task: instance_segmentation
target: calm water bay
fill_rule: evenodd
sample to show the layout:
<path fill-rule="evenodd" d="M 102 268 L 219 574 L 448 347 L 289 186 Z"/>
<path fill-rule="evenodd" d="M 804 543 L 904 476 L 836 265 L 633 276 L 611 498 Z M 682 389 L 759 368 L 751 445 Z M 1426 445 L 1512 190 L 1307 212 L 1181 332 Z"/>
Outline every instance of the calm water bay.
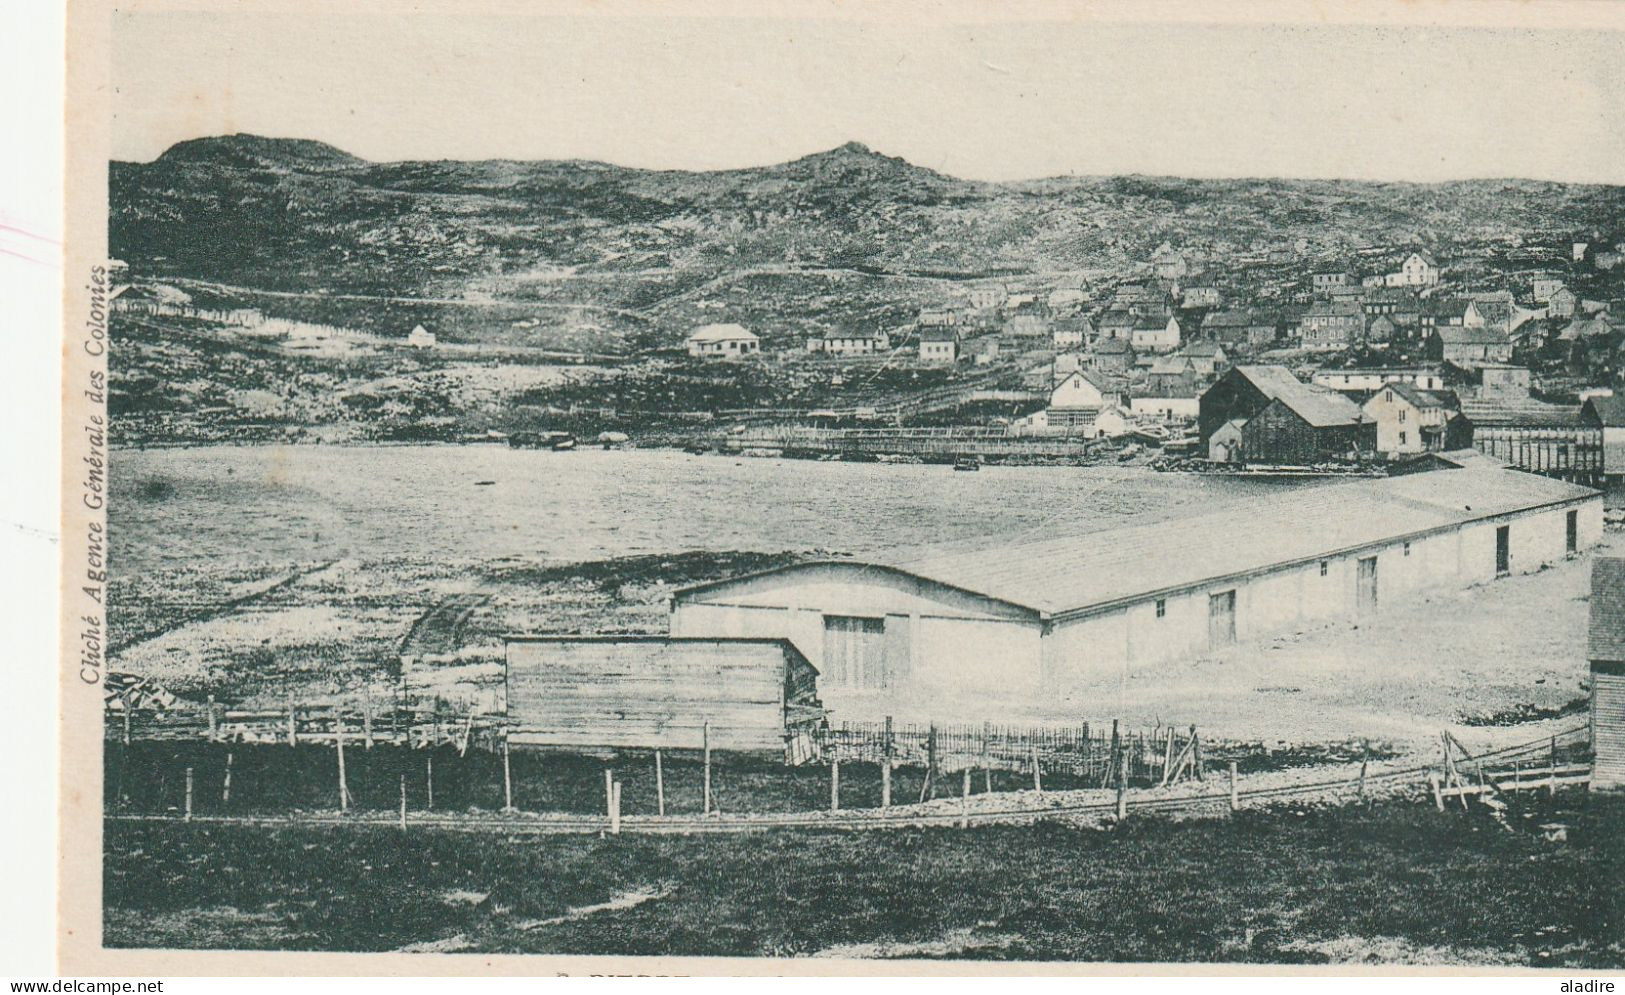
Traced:
<path fill-rule="evenodd" d="M 1036 530 L 1090 531 L 1134 517 L 1175 515 L 1284 485 L 1122 468 L 988 467 L 970 474 L 943 467 L 740 458 L 659 450 L 549 452 L 470 444 L 466 446 L 228 446 L 120 451 L 112 460 L 112 567 L 116 577 L 173 568 L 216 568 L 325 559 L 457 561 L 510 559 L 571 561 L 687 550 L 834 550 L 857 552 Z"/>

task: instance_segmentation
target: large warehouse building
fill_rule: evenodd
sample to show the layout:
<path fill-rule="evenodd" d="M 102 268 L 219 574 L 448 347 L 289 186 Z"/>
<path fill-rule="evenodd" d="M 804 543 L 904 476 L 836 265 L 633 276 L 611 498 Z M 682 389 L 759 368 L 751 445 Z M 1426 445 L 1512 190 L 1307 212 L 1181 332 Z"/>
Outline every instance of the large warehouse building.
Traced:
<path fill-rule="evenodd" d="M 1515 572 L 1530 572 L 1595 544 L 1603 528 L 1601 495 L 1592 489 L 1513 470 L 1472 454 L 1459 459 L 1460 468 L 1300 489 L 1173 520 L 1065 536 L 1029 534 L 975 545 L 877 559 L 814 562 L 680 589 L 672 598 L 671 633 L 680 637 L 787 638 L 817 667 L 819 694 L 835 719 L 914 714 L 950 703 L 974 702 L 985 708 L 999 702 L 1029 711 L 1063 691 L 1308 622 L 1369 614 L 1428 589 L 1461 588 Z"/>

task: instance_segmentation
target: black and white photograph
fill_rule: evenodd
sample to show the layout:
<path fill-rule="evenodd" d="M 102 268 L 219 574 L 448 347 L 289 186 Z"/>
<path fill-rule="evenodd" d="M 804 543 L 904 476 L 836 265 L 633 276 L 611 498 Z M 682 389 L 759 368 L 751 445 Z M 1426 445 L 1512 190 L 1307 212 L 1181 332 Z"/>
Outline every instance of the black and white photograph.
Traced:
<path fill-rule="evenodd" d="M 686 974 L 860 974 L 894 964 L 999 972 L 1227 968 L 1543 970 L 1580 978 L 1625 970 L 1625 9 L 1619 5 L 1193 4 L 95 4 L 70 5 L 70 156 L 81 164 L 66 270 L 63 585 L 65 790 L 95 859 L 66 871 L 86 957 L 218 955 L 209 974 L 299 971 L 266 955 L 388 955 L 392 972 L 548 972 L 556 958 L 638 974 L 646 957 Z"/>

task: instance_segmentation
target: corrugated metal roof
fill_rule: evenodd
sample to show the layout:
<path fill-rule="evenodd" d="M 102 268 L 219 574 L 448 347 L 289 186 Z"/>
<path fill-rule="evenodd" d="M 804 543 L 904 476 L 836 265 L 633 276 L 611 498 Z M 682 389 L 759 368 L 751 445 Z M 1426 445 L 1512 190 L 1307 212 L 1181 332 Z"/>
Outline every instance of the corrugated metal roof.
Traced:
<path fill-rule="evenodd" d="M 1590 604 L 1589 641 L 1588 659 L 1610 661 L 1625 661 L 1625 558 L 1604 557 L 1596 560 L 1593 567 Z"/>
<path fill-rule="evenodd" d="M 1504 345 L 1510 341 L 1506 333 L 1493 327 L 1437 326 L 1434 331 L 1442 343 L 1453 345 Z"/>
<path fill-rule="evenodd" d="M 1293 491 L 1191 517 L 1089 533 L 1015 542 L 992 539 L 980 546 L 921 552 L 879 562 L 912 575 L 1056 615 L 1232 576 L 1483 518 L 1597 494 L 1588 488 L 1514 470 L 1468 469 L 1440 471 Z"/>
<path fill-rule="evenodd" d="M 1291 409 L 1313 427 L 1323 428 L 1357 424 L 1364 419 L 1360 407 L 1341 394 L 1326 388 L 1305 389 L 1298 392 L 1285 392 L 1277 396 L 1275 400 Z"/>
<path fill-rule="evenodd" d="M 1408 381 L 1399 381 L 1383 385 L 1385 389 L 1391 391 L 1395 394 L 1402 397 L 1417 408 L 1440 407 L 1450 407 L 1452 399 L 1439 392 L 1425 391 Z"/>
<path fill-rule="evenodd" d="M 1459 409 L 1477 426 L 1549 427 L 1572 426 L 1579 424 L 1580 407 L 1576 406 L 1558 405 L 1530 399 L 1463 398 Z"/>
<path fill-rule="evenodd" d="M 1363 418 L 1360 408 L 1337 391 L 1317 385 L 1307 384 L 1300 380 L 1286 367 L 1277 365 L 1242 365 L 1235 367 L 1234 372 L 1246 379 L 1265 396 L 1273 400 L 1280 400 L 1312 426 L 1327 427 L 1357 423 Z"/>

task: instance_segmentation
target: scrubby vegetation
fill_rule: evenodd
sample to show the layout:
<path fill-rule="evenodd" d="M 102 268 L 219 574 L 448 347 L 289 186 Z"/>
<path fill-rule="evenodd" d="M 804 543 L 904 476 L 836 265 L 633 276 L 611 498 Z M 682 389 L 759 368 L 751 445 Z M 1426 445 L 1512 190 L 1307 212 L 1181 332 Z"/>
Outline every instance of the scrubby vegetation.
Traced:
<path fill-rule="evenodd" d="M 1365 807 L 1259 809 L 1225 821 L 1174 822 L 1136 818 L 1107 831 L 1055 825 L 845 833 L 788 832 L 749 836 L 536 838 L 380 828 L 254 828 L 189 824 L 109 824 L 105 837 L 106 944 L 120 946 L 673 955 L 902 957 L 1019 960 L 1521 965 L 1596 969 L 1625 967 L 1625 902 L 1617 885 L 1625 799 L 1607 794 L 1519 799 L 1503 827 L 1482 811 L 1437 813 L 1430 804 L 1396 801 Z"/>

